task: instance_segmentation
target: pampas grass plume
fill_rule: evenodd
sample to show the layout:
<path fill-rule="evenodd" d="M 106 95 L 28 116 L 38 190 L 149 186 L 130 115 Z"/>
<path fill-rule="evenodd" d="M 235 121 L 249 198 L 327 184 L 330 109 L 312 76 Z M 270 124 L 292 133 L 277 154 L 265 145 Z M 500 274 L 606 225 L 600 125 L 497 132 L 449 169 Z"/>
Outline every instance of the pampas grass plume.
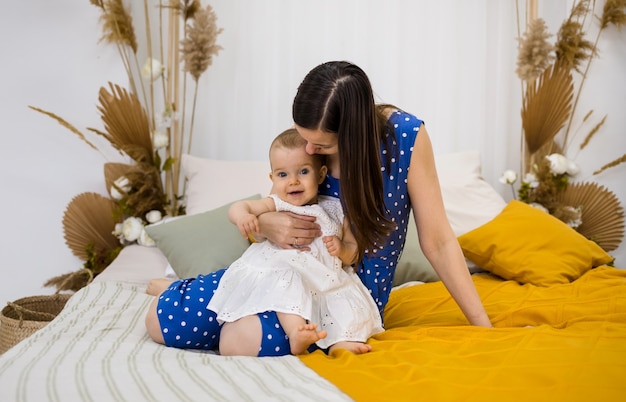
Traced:
<path fill-rule="evenodd" d="M 554 49 L 552 45 L 546 40 L 552 36 L 547 31 L 547 27 L 545 21 L 540 18 L 532 20 L 529 24 L 528 29 L 520 43 L 516 73 L 523 81 L 532 81 L 544 71 L 553 60 L 551 53 Z"/>
<path fill-rule="evenodd" d="M 120 43 L 125 44 L 131 48 L 136 54 L 138 46 L 133 25 L 132 17 L 125 7 L 122 0 L 97 1 L 91 0 L 91 4 L 101 8 L 103 12 L 100 18 L 103 25 L 103 36 L 101 40 L 109 43 L 116 44 Z"/>
<path fill-rule="evenodd" d="M 599 169 L 593 172 L 593 176 L 599 174 L 608 169 L 616 166 L 626 162 L 626 154 L 623 154 L 622 156 L 606 164 Z"/>
<path fill-rule="evenodd" d="M 605 115 L 599 123 L 595 125 L 580 145 L 580 150 L 582 150 L 587 146 L 591 139 L 597 132 L 604 123 L 605 123 L 607 116 Z"/>
<path fill-rule="evenodd" d="M 207 5 L 204 9 L 200 8 L 194 13 L 194 17 L 187 23 L 186 32 L 186 36 L 181 42 L 181 52 L 182 60 L 184 64 L 183 71 L 188 72 L 197 81 L 202 74 L 212 63 L 213 56 L 218 54 L 222 47 L 216 44 L 217 36 L 224 30 L 221 28 L 217 28 L 216 22 L 217 18 L 211 6 Z"/>
<path fill-rule="evenodd" d="M 595 49 L 594 44 L 585 38 L 584 26 L 582 21 L 586 15 L 589 7 L 589 0 L 580 0 L 574 7 L 569 17 L 562 24 L 557 35 L 557 41 L 555 45 L 556 56 L 557 60 L 567 68 L 580 71 L 579 67 L 593 56 Z"/>
<path fill-rule="evenodd" d="M 626 0 L 606 0 L 603 9 L 603 13 L 601 19 L 601 29 L 605 28 L 612 24 L 616 26 L 620 30 L 623 25 L 626 25 Z"/>

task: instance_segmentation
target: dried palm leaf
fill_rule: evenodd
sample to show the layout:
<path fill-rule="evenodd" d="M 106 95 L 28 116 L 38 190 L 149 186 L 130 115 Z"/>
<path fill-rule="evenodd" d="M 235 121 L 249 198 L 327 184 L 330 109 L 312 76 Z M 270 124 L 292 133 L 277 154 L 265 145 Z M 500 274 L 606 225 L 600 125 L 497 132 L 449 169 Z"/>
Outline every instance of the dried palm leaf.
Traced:
<path fill-rule="evenodd" d="M 90 130 L 106 138 L 114 148 L 128 153 L 129 148 L 134 150 L 128 154 L 132 159 L 141 158 L 146 158 L 151 161 L 153 150 L 148 117 L 138 98 L 133 94 L 116 84 L 109 83 L 110 92 L 102 86 L 99 92 L 99 104 L 98 108 L 105 126 L 106 133 L 94 129 Z"/>
<path fill-rule="evenodd" d="M 571 112 L 573 95 L 573 81 L 570 71 L 556 63 L 547 68 L 537 81 L 529 85 L 525 94 L 521 113 L 523 130 L 528 150 L 532 155 L 549 141 L 553 139 L 566 122 Z"/>
<path fill-rule="evenodd" d="M 575 207 L 582 207 L 582 223 L 577 229 L 581 234 L 599 244 L 607 252 L 617 249 L 623 238 L 625 226 L 624 221 L 624 210 L 615 194 L 604 187 L 592 182 L 583 182 L 569 185 L 565 191 L 560 195 L 560 200 L 563 204 Z"/>
<path fill-rule="evenodd" d="M 68 205 L 65 212 L 62 220 L 64 231 L 64 236 L 66 243 L 74 255 L 84 260 L 89 259 L 89 251 L 90 247 L 94 247 L 98 250 L 113 250 L 119 246 L 119 241 L 112 233 L 116 223 L 113 217 L 113 213 L 116 206 L 113 201 L 96 193 L 86 192 L 75 196 Z"/>

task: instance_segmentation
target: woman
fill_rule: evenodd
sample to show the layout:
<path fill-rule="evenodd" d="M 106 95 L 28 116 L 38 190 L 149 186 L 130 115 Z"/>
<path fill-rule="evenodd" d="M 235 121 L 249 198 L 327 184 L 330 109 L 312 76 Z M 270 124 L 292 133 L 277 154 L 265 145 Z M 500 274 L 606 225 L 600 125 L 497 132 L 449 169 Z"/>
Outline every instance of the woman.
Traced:
<path fill-rule="evenodd" d="M 322 154 L 327 158 L 328 176 L 320 188 L 320 194 L 340 197 L 344 211 L 358 244 L 357 273 L 370 292 L 382 314 L 391 290 L 394 272 L 403 247 L 410 210 L 413 208 L 422 250 L 470 323 L 479 326 L 492 327 L 471 279 L 461 249 L 446 217 L 435 166 L 432 148 L 426 128 L 421 120 L 390 105 L 376 105 L 369 79 L 362 69 L 352 63 L 341 61 L 333 61 L 319 65 L 309 72 L 299 87 L 293 105 L 293 116 L 296 129 L 307 142 L 307 152 Z M 313 219 L 284 212 L 270 212 L 259 217 L 262 234 L 276 244 L 284 248 L 307 247 L 321 232 Z M 272 345 L 265 345 L 269 340 L 288 345 L 288 341 L 278 322 L 275 313 L 268 312 L 245 318 L 252 321 L 239 323 L 256 329 L 247 333 L 247 344 L 259 343 L 264 351 Z M 146 320 L 150 334 L 159 338 L 158 327 L 154 325 L 154 318 Z M 229 348 L 228 343 L 221 343 L 220 348 Z"/>

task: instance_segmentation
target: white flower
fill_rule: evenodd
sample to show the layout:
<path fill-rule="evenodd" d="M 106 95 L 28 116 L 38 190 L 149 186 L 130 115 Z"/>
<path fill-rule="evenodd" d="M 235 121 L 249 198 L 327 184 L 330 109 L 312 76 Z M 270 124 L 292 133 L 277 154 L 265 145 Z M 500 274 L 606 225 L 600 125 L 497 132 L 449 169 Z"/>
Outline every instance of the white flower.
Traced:
<path fill-rule="evenodd" d="M 530 172 L 525 174 L 524 178 L 522 179 L 522 183 L 528 184 L 530 188 L 536 188 L 539 186 L 539 182 L 537 177 L 534 173 L 530 173 Z"/>
<path fill-rule="evenodd" d="M 123 237 L 123 239 L 129 242 L 133 242 L 139 238 L 144 228 L 143 222 L 140 218 L 134 217 L 130 217 L 123 221 L 121 233 Z"/>
<path fill-rule="evenodd" d="M 155 149 L 161 149 L 167 147 L 169 144 L 169 139 L 168 135 L 164 132 L 159 130 L 156 130 L 152 132 L 153 138 L 153 144 Z"/>
<path fill-rule="evenodd" d="M 113 235 L 119 238 L 121 236 L 122 232 L 122 223 L 117 223 L 114 228 L 114 229 L 112 233 Z"/>
<path fill-rule="evenodd" d="M 119 200 L 123 198 L 123 194 L 118 191 L 118 188 L 125 193 L 128 193 L 131 189 L 130 182 L 126 176 L 121 176 L 114 181 L 114 185 L 110 187 L 110 192 L 112 199 Z"/>
<path fill-rule="evenodd" d="M 538 203 L 532 203 L 528 204 L 532 207 L 533 207 L 546 213 L 549 213 L 549 210 L 542 205 Z"/>
<path fill-rule="evenodd" d="M 573 218 L 566 222 L 567 225 L 575 229 L 581 225 L 582 223 L 582 209 L 581 207 L 575 208 L 571 206 L 567 206 L 563 208 L 571 213 L 575 216 Z"/>
<path fill-rule="evenodd" d="M 566 173 L 569 165 L 569 161 L 566 157 L 558 153 L 554 153 L 545 157 L 550 161 L 550 172 L 554 175 L 560 175 Z"/>
<path fill-rule="evenodd" d="M 151 247 L 155 246 L 155 241 L 151 238 L 150 238 L 144 227 L 137 239 L 137 243 L 142 246 Z"/>
<path fill-rule="evenodd" d="M 146 221 L 150 223 L 155 223 L 161 220 L 162 219 L 162 215 L 160 211 L 158 210 L 152 210 L 146 213 Z"/>
<path fill-rule="evenodd" d="M 178 120 L 180 116 L 179 112 L 174 111 L 171 105 L 166 105 L 165 110 L 161 113 L 156 115 L 156 122 L 159 127 L 166 128 L 170 128 L 174 122 Z"/>
<path fill-rule="evenodd" d="M 567 224 L 569 226 L 573 228 L 574 229 L 578 228 L 582 223 L 582 219 L 580 218 L 576 218 L 578 219 L 568 221 Z"/>
<path fill-rule="evenodd" d="M 517 179 L 517 174 L 515 171 L 511 170 L 505 170 L 499 180 L 501 183 L 505 184 L 509 184 L 511 185 L 515 183 Z"/>
<path fill-rule="evenodd" d="M 149 80 L 155 80 L 159 78 L 163 74 L 164 70 L 163 65 L 159 61 L 154 59 L 148 58 L 144 64 L 141 70 L 141 74 L 144 79 Z"/>
<path fill-rule="evenodd" d="M 580 170 L 579 166 L 573 161 L 569 160 L 568 159 L 568 163 L 567 170 L 566 171 L 569 176 L 574 176 L 578 174 Z"/>

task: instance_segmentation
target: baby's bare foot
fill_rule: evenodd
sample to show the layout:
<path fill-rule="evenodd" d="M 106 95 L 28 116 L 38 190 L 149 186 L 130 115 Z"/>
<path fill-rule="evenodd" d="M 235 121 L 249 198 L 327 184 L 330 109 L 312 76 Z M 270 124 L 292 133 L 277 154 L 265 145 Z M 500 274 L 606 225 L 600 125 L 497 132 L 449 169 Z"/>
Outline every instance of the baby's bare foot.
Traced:
<path fill-rule="evenodd" d="M 165 278 L 155 278 L 150 280 L 148 284 L 146 289 L 146 293 L 150 295 L 157 296 L 161 294 L 164 290 L 168 288 L 173 281 L 169 279 Z"/>
<path fill-rule="evenodd" d="M 327 331 L 317 331 L 317 324 L 306 324 L 298 327 L 289 337 L 291 353 L 294 355 L 302 354 L 307 350 L 310 345 L 327 336 Z"/>
<path fill-rule="evenodd" d="M 341 341 L 334 344 L 329 348 L 329 352 L 333 352 L 335 350 L 340 349 L 344 349 L 349 351 L 355 354 L 362 354 L 370 352 L 372 349 L 371 345 L 365 344 L 367 343 L 348 341 Z"/>

